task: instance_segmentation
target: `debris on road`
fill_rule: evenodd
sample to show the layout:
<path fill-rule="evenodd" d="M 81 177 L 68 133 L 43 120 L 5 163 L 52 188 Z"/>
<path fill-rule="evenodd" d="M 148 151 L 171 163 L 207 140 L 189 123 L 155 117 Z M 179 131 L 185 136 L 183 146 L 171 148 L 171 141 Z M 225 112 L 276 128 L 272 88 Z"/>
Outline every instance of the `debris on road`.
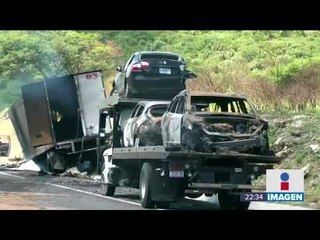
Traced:
<path fill-rule="evenodd" d="M 16 168 L 20 167 L 20 166 L 27 161 L 23 160 L 17 161 L 17 159 L 2 158 L 1 160 L 0 158 L 0 167 L 5 168 L 9 168 L 13 170 Z"/>
<path fill-rule="evenodd" d="M 63 173 L 59 175 L 62 176 L 67 176 L 71 177 L 84 178 L 89 178 L 87 172 L 81 172 L 76 168 L 78 167 L 74 167 L 70 168 Z"/>
<path fill-rule="evenodd" d="M 35 164 L 33 160 L 30 160 L 22 164 L 18 167 L 13 169 L 13 170 L 17 170 L 26 171 L 24 170 L 31 171 L 40 172 L 41 169 L 40 169 L 38 165 Z"/>
<path fill-rule="evenodd" d="M 102 180 L 102 176 L 100 175 L 94 175 L 89 178 L 92 179 L 94 181 L 101 182 Z"/>

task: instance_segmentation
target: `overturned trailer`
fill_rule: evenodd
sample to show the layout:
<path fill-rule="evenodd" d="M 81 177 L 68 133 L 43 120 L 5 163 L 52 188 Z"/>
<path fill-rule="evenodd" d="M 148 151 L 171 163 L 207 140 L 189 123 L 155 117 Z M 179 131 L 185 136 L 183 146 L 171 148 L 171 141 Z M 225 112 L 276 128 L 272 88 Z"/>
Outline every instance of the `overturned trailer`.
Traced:
<path fill-rule="evenodd" d="M 43 170 L 53 172 L 65 170 L 68 167 L 76 165 L 82 170 L 91 171 L 97 170 L 99 157 L 97 154 L 97 145 L 99 129 L 99 107 L 105 100 L 105 93 L 101 71 L 93 71 L 76 74 L 45 79 L 42 81 L 26 85 L 22 87 L 22 99 L 13 105 L 9 111 L 9 115 L 16 132 L 24 154 L 25 158 L 35 160 Z"/>

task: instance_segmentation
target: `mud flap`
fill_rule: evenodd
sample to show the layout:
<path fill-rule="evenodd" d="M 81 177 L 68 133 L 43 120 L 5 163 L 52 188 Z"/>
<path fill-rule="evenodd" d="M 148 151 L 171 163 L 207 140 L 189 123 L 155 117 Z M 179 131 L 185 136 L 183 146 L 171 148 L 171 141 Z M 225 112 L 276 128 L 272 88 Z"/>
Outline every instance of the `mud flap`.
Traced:
<path fill-rule="evenodd" d="M 152 190 L 151 195 L 152 200 L 156 202 L 171 202 L 176 201 L 179 195 L 179 190 L 181 186 L 181 179 L 171 178 L 165 175 L 161 177 L 161 173 L 162 169 L 156 169 L 155 172 L 153 180 L 153 186 Z"/>

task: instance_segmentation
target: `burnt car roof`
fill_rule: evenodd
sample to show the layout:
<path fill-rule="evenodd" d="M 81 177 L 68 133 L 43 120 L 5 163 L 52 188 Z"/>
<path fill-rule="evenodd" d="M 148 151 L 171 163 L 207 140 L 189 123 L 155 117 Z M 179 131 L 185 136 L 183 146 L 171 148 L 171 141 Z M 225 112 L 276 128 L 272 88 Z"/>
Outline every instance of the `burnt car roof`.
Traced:
<path fill-rule="evenodd" d="M 247 100 L 247 99 L 244 95 L 238 94 L 228 94 L 224 93 L 210 92 L 193 91 L 188 91 L 189 95 L 192 96 L 203 96 L 214 97 L 218 97 L 235 98 L 243 99 Z"/>

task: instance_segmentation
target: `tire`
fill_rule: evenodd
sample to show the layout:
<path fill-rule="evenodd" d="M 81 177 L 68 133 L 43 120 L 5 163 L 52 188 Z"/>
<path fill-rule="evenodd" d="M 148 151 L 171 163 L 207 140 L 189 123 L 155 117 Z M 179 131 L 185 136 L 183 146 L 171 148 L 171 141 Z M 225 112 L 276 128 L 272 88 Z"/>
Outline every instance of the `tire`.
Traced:
<path fill-rule="evenodd" d="M 184 194 L 188 197 L 194 199 L 201 197 L 203 194 L 201 193 L 197 193 L 191 194 L 193 193 L 186 193 L 188 194 Z"/>
<path fill-rule="evenodd" d="M 235 201 L 234 206 L 236 210 L 244 210 L 242 211 L 248 210 L 249 206 L 250 206 L 250 202 L 249 201 L 247 202 L 242 202 L 240 201 L 240 197 L 236 197 L 238 198 L 235 198 Z M 252 184 L 251 180 L 252 179 L 248 180 L 246 184 Z M 246 192 L 252 192 L 251 190 L 247 190 Z"/>
<path fill-rule="evenodd" d="M 248 210 L 249 206 L 250 206 L 250 202 L 249 201 L 247 202 L 242 202 L 241 203 L 240 198 L 237 198 L 234 204 L 235 209 L 238 210 L 244 210 L 242 211 Z"/>
<path fill-rule="evenodd" d="M 189 130 L 185 130 L 181 131 L 183 132 L 181 136 L 181 143 L 180 147 L 182 151 L 183 150 L 194 151 L 196 149 L 196 145 L 193 141 L 193 135 L 191 131 Z"/>
<path fill-rule="evenodd" d="M 157 202 L 156 204 L 157 208 L 168 209 L 170 208 L 171 202 L 165 202 L 161 201 L 163 202 Z"/>
<path fill-rule="evenodd" d="M 205 196 L 208 197 L 212 197 L 213 195 L 213 193 L 205 193 Z"/>
<path fill-rule="evenodd" d="M 220 190 L 218 193 L 218 197 L 220 208 L 224 210 L 229 210 L 234 208 L 235 201 L 236 199 L 234 195 L 230 194 L 231 193 L 227 190 Z"/>
<path fill-rule="evenodd" d="M 56 160 L 62 157 L 59 153 L 52 151 L 51 151 L 47 153 L 46 157 L 48 169 L 49 173 L 50 172 L 54 175 L 62 173 L 66 170 L 66 167 L 64 163 L 63 168 L 64 169 L 55 169 L 54 166 Z"/>
<path fill-rule="evenodd" d="M 114 185 L 110 184 L 106 184 L 106 191 L 105 195 L 108 196 L 114 196 L 114 195 L 116 188 Z"/>
<path fill-rule="evenodd" d="M 153 185 L 153 181 L 152 180 L 154 175 L 154 171 L 155 171 L 153 167 L 150 163 L 144 163 L 141 170 L 140 177 L 139 187 L 141 206 L 144 208 L 154 208 L 155 204 L 151 197 L 151 193 Z"/>

